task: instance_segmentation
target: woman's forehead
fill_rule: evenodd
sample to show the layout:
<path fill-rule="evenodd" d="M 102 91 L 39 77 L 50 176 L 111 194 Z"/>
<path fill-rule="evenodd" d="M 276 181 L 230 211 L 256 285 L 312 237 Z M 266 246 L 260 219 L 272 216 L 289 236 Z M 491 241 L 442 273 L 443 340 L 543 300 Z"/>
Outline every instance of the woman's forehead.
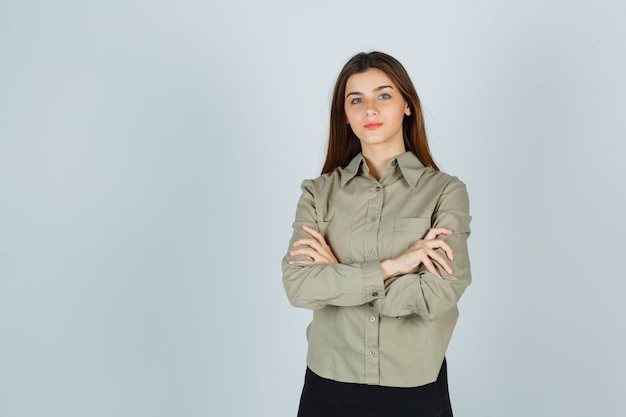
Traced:
<path fill-rule="evenodd" d="M 395 84 L 387 74 L 381 70 L 372 67 L 364 72 L 354 74 L 349 77 L 346 84 L 346 91 L 349 89 L 362 89 L 367 90 L 360 92 L 365 92 L 369 89 L 372 90 L 381 86 L 388 85 L 395 88 Z"/>

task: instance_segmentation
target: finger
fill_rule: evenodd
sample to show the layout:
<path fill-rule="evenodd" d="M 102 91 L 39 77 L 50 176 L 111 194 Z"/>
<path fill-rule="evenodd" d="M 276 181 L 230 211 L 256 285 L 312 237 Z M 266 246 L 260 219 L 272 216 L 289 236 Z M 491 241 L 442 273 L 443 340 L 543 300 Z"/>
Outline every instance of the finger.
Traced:
<path fill-rule="evenodd" d="M 338 262 L 332 251 L 332 250 L 321 233 L 314 229 L 308 226 L 303 226 L 303 230 L 311 236 L 311 238 L 304 238 L 294 242 L 294 247 L 302 245 L 307 245 L 313 249 L 318 253 L 314 256 L 310 256 L 315 259 L 314 264 L 323 264 L 338 263 Z"/>
<path fill-rule="evenodd" d="M 337 260 L 332 252 L 324 250 L 320 251 L 314 249 L 309 246 L 302 246 L 289 252 L 289 256 L 301 256 L 299 255 L 307 256 L 313 259 L 314 262 L 318 264 L 324 264 L 337 263 Z"/>
<path fill-rule="evenodd" d="M 307 246 L 303 246 L 289 252 L 290 257 L 291 256 L 302 256 L 300 255 L 308 256 L 313 259 L 315 259 L 319 256 L 319 252 Z"/>
<path fill-rule="evenodd" d="M 293 243 L 293 247 L 296 247 L 305 245 L 310 246 L 315 244 L 319 244 L 315 239 L 311 238 L 302 238 L 300 239 L 299 239 Z"/>
<path fill-rule="evenodd" d="M 443 250 L 446 254 L 447 258 L 451 261 L 453 260 L 454 255 L 452 249 L 445 241 L 441 240 L 440 239 L 440 244 L 439 248 Z"/>
<path fill-rule="evenodd" d="M 442 278 L 438 271 L 430 259 L 426 258 L 423 262 L 424 265 L 429 272 L 441 279 Z"/>
<path fill-rule="evenodd" d="M 324 236 L 321 233 L 314 229 L 308 226 L 302 226 L 303 230 L 309 234 L 314 238 L 321 243 L 323 242 L 326 243 Z"/>
<path fill-rule="evenodd" d="M 453 231 L 447 228 L 431 228 L 428 232 L 424 238 L 424 240 L 430 240 L 435 239 L 438 235 L 443 234 L 448 235 L 453 233 Z"/>
<path fill-rule="evenodd" d="M 312 238 L 304 238 L 302 239 L 297 240 L 299 241 L 294 242 L 293 247 L 308 246 L 320 252 L 324 250 L 324 247 L 316 240 Z"/>
<path fill-rule="evenodd" d="M 303 226 L 303 230 L 307 233 L 310 234 L 315 241 L 318 242 L 319 246 L 327 249 L 330 247 L 329 246 L 324 237 L 321 233 L 314 229 L 308 226 Z"/>
<path fill-rule="evenodd" d="M 434 239 L 441 234 L 449 235 L 453 233 L 453 231 L 447 228 L 431 228 L 424 239 L 430 239 L 428 240 Z"/>
<path fill-rule="evenodd" d="M 443 250 L 446 254 L 449 260 L 453 261 L 453 252 L 451 247 L 444 241 L 440 239 L 435 239 L 427 242 L 425 242 L 426 246 L 432 249 L 439 248 Z"/>
<path fill-rule="evenodd" d="M 431 250 L 427 253 L 429 257 L 434 260 L 441 265 L 448 274 L 452 274 L 452 270 L 448 263 L 445 259 L 439 252 L 432 250 Z"/>
<path fill-rule="evenodd" d="M 320 255 L 315 257 L 317 262 L 320 263 L 324 264 L 337 263 L 337 260 L 332 252 L 327 251 L 323 251 L 318 254 Z"/>

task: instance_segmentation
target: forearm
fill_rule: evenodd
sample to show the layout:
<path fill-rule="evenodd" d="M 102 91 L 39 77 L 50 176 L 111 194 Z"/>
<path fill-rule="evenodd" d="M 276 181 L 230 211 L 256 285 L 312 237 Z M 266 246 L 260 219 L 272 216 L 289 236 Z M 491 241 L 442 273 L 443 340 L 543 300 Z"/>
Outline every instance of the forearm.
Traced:
<path fill-rule="evenodd" d="M 293 306 L 314 309 L 318 309 L 327 305 L 342 306 L 355 306 L 364 304 L 384 297 L 385 292 L 380 265 L 377 261 L 350 264 L 305 265 L 289 264 L 289 258 L 285 257 L 282 264 L 283 270 L 283 283 L 289 300 Z"/>
<path fill-rule="evenodd" d="M 381 269 L 382 277 L 385 282 L 390 278 L 395 277 L 401 275 L 400 269 L 392 259 L 388 259 L 381 262 L 380 265 Z"/>
<path fill-rule="evenodd" d="M 417 315 L 427 319 L 433 319 L 440 315 L 445 313 L 455 306 L 466 288 L 471 283 L 471 274 L 466 242 L 468 233 L 450 235 L 446 239 L 454 249 L 454 261 L 450 263 L 452 273 L 446 272 L 443 268 L 439 268 L 441 279 L 422 267 L 416 272 L 395 277 L 386 281 L 385 297 L 374 302 L 381 315 L 393 317 L 412 315 Z M 391 264 L 383 262 L 382 265 Z M 386 272 L 382 272 L 384 278 Z"/>

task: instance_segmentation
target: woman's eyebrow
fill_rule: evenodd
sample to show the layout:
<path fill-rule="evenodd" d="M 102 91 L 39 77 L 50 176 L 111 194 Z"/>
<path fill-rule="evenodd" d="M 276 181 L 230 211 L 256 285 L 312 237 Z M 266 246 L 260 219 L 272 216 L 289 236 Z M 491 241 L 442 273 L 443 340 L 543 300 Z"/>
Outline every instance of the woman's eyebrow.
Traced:
<path fill-rule="evenodd" d="M 376 92 L 386 88 L 390 88 L 393 89 L 393 86 L 389 85 L 383 85 L 374 89 L 373 91 Z M 346 95 L 346 97 L 349 97 L 351 95 L 362 95 L 362 93 L 360 92 L 354 91 L 356 92 L 351 92 Z"/>

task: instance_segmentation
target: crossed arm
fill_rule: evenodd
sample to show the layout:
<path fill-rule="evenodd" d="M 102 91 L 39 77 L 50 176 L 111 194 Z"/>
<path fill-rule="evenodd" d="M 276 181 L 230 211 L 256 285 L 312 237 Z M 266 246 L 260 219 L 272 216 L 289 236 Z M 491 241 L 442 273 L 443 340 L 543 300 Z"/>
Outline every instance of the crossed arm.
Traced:
<path fill-rule="evenodd" d="M 413 245 L 396 257 L 379 261 L 369 261 L 347 264 L 339 263 L 323 234 L 314 229 L 315 207 L 313 195 L 308 183 L 304 184 L 291 248 L 283 261 L 283 281 L 290 302 L 296 306 L 313 309 L 323 308 L 327 305 L 342 306 L 356 306 L 371 302 L 375 304 L 380 314 L 393 317 L 417 315 L 427 319 L 432 319 L 453 309 L 471 280 L 470 264 L 467 249 L 467 239 L 470 233 L 469 203 L 464 184 L 456 179 L 447 184 L 442 192 L 432 217 L 432 227 L 421 239 L 417 236 Z"/>
<path fill-rule="evenodd" d="M 450 246 L 444 240 L 437 238 L 441 235 L 451 235 L 453 231 L 446 228 L 431 228 L 423 238 L 417 241 L 408 249 L 397 257 L 385 260 L 380 263 L 384 281 L 390 278 L 411 273 L 416 273 L 422 265 L 430 272 L 440 279 L 442 278 L 433 261 L 437 263 L 449 274 L 453 272 L 447 260 L 452 261 L 454 255 Z M 303 226 L 304 232 L 311 236 L 297 240 L 293 244 L 293 249 L 288 254 L 293 257 L 297 257 L 301 255 L 308 256 L 311 260 L 291 260 L 288 264 L 321 265 L 338 263 L 337 259 L 322 234 L 308 226 Z M 437 251 L 438 248 L 442 249 L 446 256 Z"/>

